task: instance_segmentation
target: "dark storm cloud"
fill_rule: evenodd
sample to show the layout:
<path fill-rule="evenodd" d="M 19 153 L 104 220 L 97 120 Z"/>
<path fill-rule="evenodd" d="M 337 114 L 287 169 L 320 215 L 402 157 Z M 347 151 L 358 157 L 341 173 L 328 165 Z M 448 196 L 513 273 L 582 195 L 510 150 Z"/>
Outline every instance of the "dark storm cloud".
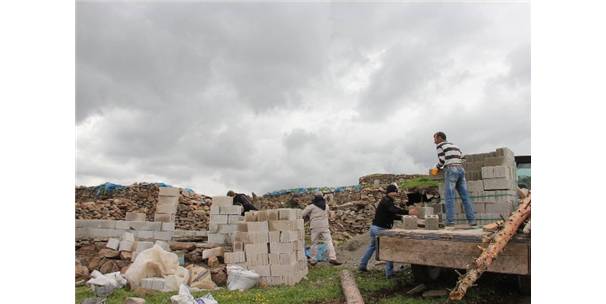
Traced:
<path fill-rule="evenodd" d="M 436 161 L 430 135 L 441 129 L 467 153 L 482 152 L 506 145 L 518 153 L 530 153 L 530 64 L 529 9 L 527 4 L 365 4 L 273 3 L 259 4 L 172 2 L 160 3 L 127 3 L 81 2 L 77 4 L 76 64 L 77 183 L 92 184 L 108 181 L 127 183 L 138 181 L 162 181 L 192 188 L 208 194 L 221 194 L 229 188 L 260 193 L 285 187 L 356 184 L 358 176 L 378 172 L 423 172 Z"/>

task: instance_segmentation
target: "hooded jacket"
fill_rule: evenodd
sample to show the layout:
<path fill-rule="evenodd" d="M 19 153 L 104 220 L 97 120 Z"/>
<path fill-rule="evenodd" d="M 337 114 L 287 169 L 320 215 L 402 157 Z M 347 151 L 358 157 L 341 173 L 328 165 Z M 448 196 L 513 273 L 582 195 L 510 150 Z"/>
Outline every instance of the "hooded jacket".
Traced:
<path fill-rule="evenodd" d="M 329 207 L 324 200 L 325 209 L 323 210 L 315 204 L 313 202 L 306 207 L 302 212 L 302 216 L 305 217 L 309 215 L 310 219 L 310 229 L 316 231 L 329 231 Z M 317 203 L 321 204 L 320 202 Z"/>

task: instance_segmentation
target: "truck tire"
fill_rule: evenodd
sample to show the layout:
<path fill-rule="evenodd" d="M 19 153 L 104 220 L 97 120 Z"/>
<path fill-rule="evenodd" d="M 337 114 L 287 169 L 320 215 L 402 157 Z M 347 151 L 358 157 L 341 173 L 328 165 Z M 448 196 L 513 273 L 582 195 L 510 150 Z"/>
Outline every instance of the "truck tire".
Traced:
<path fill-rule="evenodd" d="M 442 272 L 440 267 L 427 266 L 425 265 L 411 264 L 411 270 L 414 278 L 416 282 L 423 283 L 427 283 L 432 282 L 438 280 Z"/>
<path fill-rule="evenodd" d="M 517 278 L 517 283 L 519 292 L 524 295 L 530 295 L 531 291 L 531 276 L 529 275 L 518 275 Z"/>

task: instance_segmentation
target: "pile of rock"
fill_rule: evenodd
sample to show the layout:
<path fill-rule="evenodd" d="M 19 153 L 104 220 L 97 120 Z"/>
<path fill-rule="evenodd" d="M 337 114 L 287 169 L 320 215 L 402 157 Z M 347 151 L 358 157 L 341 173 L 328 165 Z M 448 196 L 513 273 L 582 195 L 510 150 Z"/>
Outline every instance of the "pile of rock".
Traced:
<path fill-rule="evenodd" d="M 111 188 L 107 191 L 102 185 L 94 187 L 76 187 L 76 219 L 93 219 L 126 220 L 126 213 L 144 213 L 146 221 L 164 221 L 157 218 L 157 211 L 160 189 L 178 189 L 178 193 L 170 193 L 178 195 L 178 203 L 175 215 L 174 211 L 171 218 L 176 224 L 174 228 L 184 230 L 207 230 L 210 197 L 196 193 L 187 189 L 161 187 L 161 184 L 141 183 L 136 183 L 130 186 Z"/>

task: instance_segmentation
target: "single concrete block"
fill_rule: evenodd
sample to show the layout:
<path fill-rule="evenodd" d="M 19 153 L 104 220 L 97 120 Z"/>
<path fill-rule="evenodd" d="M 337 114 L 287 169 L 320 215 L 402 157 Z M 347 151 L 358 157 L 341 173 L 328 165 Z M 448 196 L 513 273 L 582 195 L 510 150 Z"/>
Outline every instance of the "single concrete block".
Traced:
<path fill-rule="evenodd" d="M 215 233 L 209 233 L 208 236 L 208 243 L 213 244 L 225 244 L 226 240 L 225 234 Z"/>
<path fill-rule="evenodd" d="M 269 231 L 268 226 L 268 222 L 266 221 L 262 222 L 247 222 L 247 226 L 248 232 L 267 232 Z"/>
<path fill-rule="evenodd" d="M 219 224 L 218 227 L 218 233 L 221 233 L 228 234 L 236 232 L 238 226 L 234 224 L 230 225 L 231 224 Z"/>
<path fill-rule="evenodd" d="M 296 220 L 297 218 L 297 209 L 287 208 L 280 208 L 282 209 L 278 209 L 279 213 L 279 220 Z"/>
<path fill-rule="evenodd" d="M 224 260 L 225 264 L 229 264 L 244 263 L 245 261 L 245 254 L 242 250 L 237 252 L 225 252 L 224 255 Z"/>
<path fill-rule="evenodd" d="M 129 252 L 133 251 L 134 247 L 134 241 L 124 240 L 123 240 L 119 242 L 119 251 L 129 251 Z"/>
<path fill-rule="evenodd" d="M 297 251 L 296 256 L 297 254 L 297 260 L 300 261 L 306 261 L 307 259 L 307 258 L 304 251 Z"/>
<path fill-rule="evenodd" d="M 77 240 L 82 239 L 90 238 L 89 228 L 80 227 L 75 229 L 75 237 Z"/>
<path fill-rule="evenodd" d="M 131 232 L 123 232 L 120 238 L 122 240 L 134 242 L 135 240 L 135 235 Z"/>
<path fill-rule="evenodd" d="M 257 221 L 256 212 L 254 211 L 247 211 L 244 215 L 246 223 L 247 222 L 253 222 Z"/>
<path fill-rule="evenodd" d="M 156 240 L 154 243 L 154 245 L 158 245 L 159 246 L 166 251 L 171 251 L 170 246 L 167 242 L 160 240 Z"/>
<path fill-rule="evenodd" d="M 297 261 L 297 259 L 296 254 L 288 253 L 290 254 L 283 253 L 281 254 L 279 254 L 279 264 L 282 265 L 291 265 L 296 263 Z"/>
<path fill-rule="evenodd" d="M 238 242 L 249 243 L 249 241 L 248 232 L 245 232 L 237 231 L 233 233 L 233 240 Z"/>
<path fill-rule="evenodd" d="M 433 207 L 421 207 L 417 209 L 420 213 L 420 217 L 423 218 L 425 218 L 430 215 L 433 215 Z"/>
<path fill-rule="evenodd" d="M 175 222 L 176 218 L 176 215 L 173 213 L 155 213 L 154 216 L 154 220 L 155 222 L 159 222 L 168 223 Z"/>
<path fill-rule="evenodd" d="M 280 242 L 280 237 L 281 231 L 270 231 L 268 232 L 269 242 Z"/>
<path fill-rule="evenodd" d="M 239 215 L 228 215 L 228 224 L 236 224 L 244 221 L 244 217 Z"/>
<path fill-rule="evenodd" d="M 283 220 L 280 220 L 276 221 L 270 221 L 268 222 L 269 230 L 272 231 L 283 231 L 298 230 L 298 225 L 297 221 Z"/>
<path fill-rule="evenodd" d="M 499 190 L 514 189 L 515 184 L 513 180 L 504 178 L 491 178 L 493 179 L 488 179 L 484 180 L 484 189 L 487 190 Z"/>
<path fill-rule="evenodd" d="M 141 280 L 141 287 L 145 289 L 155 290 L 160 291 L 165 291 L 166 287 L 166 282 L 164 278 L 159 278 L 156 277 L 152 278 L 145 278 Z"/>
<path fill-rule="evenodd" d="M 484 166 L 486 167 L 482 167 L 481 171 L 482 179 L 489 179 L 494 178 L 494 166 Z"/>
<path fill-rule="evenodd" d="M 116 221 L 112 220 L 98 220 L 94 219 L 96 220 L 79 220 L 79 224 L 83 227 L 93 228 L 106 229 L 115 229 L 116 227 Z"/>
<path fill-rule="evenodd" d="M 163 222 L 161 226 L 161 230 L 164 231 L 174 231 L 175 229 L 175 223 L 173 222 L 169 223 L 165 223 Z"/>
<path fill-rule="evenodd" d="M 270 245 L 270 252 L 273 253 L 279 253 L 277 254 L 286 253 L 292 253 L 294 250 L 294 246 L 293 242 L 290 242 L 286 243 L 269 243 Z"/>
<path fill-rule="evenodd" d="M 264 222 L 268 220 L 268 216 L 266 210 L 258 210 L 260 211 L 256 211 L 256 221 L 260 222 Z"/>
<path fill-rule="evenodd" d="M 425 229 L 428 230 L 438 230 L 439 228 L 439 217 L 436 215 L 429 215 L 429 216 L 425 218 Z"/>
<path fill-rule="evenodd" d="M 417 223 L 418 218 L 416 216 L 412 215 L 406 215 L 404 216 L 403 217 L 403 223 L 404 229 L 417 229 L 418 225 L 418 221 Z"/>
<path fill-rule="evenodd" d="M 117 238 L 110 238 L 106 244 L 106 247 L 114 250 L 118 250 L 119 244 L 120 244 L 120 240 Z"/>
<path fill-rule="evenodd" d="M 299 238 L 299 231 L 281 231 L 280 236 L 280 242 L 293 242 L 298 240 Z"/>
<path fill-rule="evenodd" d="M 154 231 L 147 231 L 144 230 L 140 231 L 134 231 L 135 236 L 139 239 L 143 239 L 148 240 L 155 239 L 154 235 Z"/>
<path fill-rule="evenodd" d="M 177 204 L 167 203 L 161 203 L 159 202 L 156 206 L 156 213 L 171 214 L 176 214 L 177 210 Z"/>
<path fill-rule="evenodd" d="M 236 224 L 237 226 L 237 231 L 243 232 L 247 232 L 248 230 L 247 226 L 248 227 L 246 222 L 240 222 Z"/>
<path fill-rule="evenodd" d="M 154 231 L 153 234 L 153 238 L 157 240 L 161 240 L 168 241 L 172 239 L 173 233 L 172 231 Z"/>
<path fill-rule="evenodd" d="M 244 243 L 240 241 L 236 241 L 234 240 L 232 245 L 234 253 L 235 252 L 243 252 L 244 250 Z"/>
<path fill-rule="evenodd" d="M 250 270 L 258 274 L 263 277 L 268 276 L 270 276 L 270 266 L 268 265 L 259 265 L 255 266 L 250 266 L 249 269 Z"/>
<path fill-rule="evenodd" d="M 159 190 L 159 196 L 179 196 L 180 194 L 180 189 L 175 187 L 160 187 Z"/>
<path fill-rule="evenodd" d="M 88 228 L 90 238 L 95 238 L 101 239 L 110 238 L 119 238 L 123 231 L 121 230 L 113 229 L 93 228 Z"/>
<path fill-rule="evenodd" d="M 118 229 L 128 230 L 131 229 L 137 230 L 156 231 L 160 231 L 161 229 L 161 225 L 163 225 L 159 222 L 139 221 L 116 221 L 115 225 L 117 230 Z"/>
<path fill-rule="evenodd" d="M 266 210 L 267 218 L 268 221 L 277 220 L 279 220 L 279 211 L 275 209 L 269 209 L 271 210 Z"/>
<path fill-rule="evenodd" d="M 211 215 L 210 218 L 210 223 L 213 224 L 228 224 L 228 216 L 226 215 Z"/>
<path fill-rule="evenodd" d="M 211 257 L 220 257 L 224 256 L 224 248 L 222 247 L 214 247 L 216 248 L 202 250 L 204 251 L 202 253 L 202 258 L 205 259 L 207 259 Z"/>
<path fill-rule="evenodd" d="M 217 205 L 211 205 L 210 209 L 210 213 L 208 214 L 212 215 L 216 215 L 221 214 L 221 206 Z"/>
<path fill-rule="evenodd" d="M 265 254 L 269 253 L 267 243 L 257 243 L 253 244 L 249 243 L 244 245 L 244 250 L 246 253 L 248 258 L 249 253 L 250 254 L 252 255 L 257 254 Z"/>
<path fill-rule="evenodd" d="M 220 206 L 220 214 L 231 215 L 241 215 L 243 207 L 240 205 L 231 205 L 229 206 Z"/>
<path fill-rule="evenodd" d="M 248 242 L 253 243 L 263 243 L 265 244 L 269 242 L 269 233 L 267 232 L 249 232 L 247 233 L 248 237 Z"/>
<path fill-rule="evenodd" d="M 246 265 L 251 266 L 268 265 L 269 263 L 268 257 L 269 255 L 265 253 L 250 254 L 246 253 Z"/>
<path fill-rule="evenodd" d="M 280 254 L 274 253 L 270 253 L 269 252 L 268 257 L 269 264 L 279 264 L 280 262 Z"/>
<path fill-rule="evenodd" d="M 213 224 L 209 223 L 209 226 L 208 231 L 211 233 L 218 233 L 219 229 L 219 225 L 217 224 Z"/>
<path fill-rule="evenodd" d="M 146 219 L 146 215 L 145 213 L 135 212 L 126 212 L 125 220 L 128 221 L 145 221 Z"/>
<path fill-rule="evenodd" d="M 229 206 L 233 205 L 233 199 L 232 197 L 224 196 L 214 196 L 216 197 L 212 197 L 212 205 L 221 206 Z"/>

